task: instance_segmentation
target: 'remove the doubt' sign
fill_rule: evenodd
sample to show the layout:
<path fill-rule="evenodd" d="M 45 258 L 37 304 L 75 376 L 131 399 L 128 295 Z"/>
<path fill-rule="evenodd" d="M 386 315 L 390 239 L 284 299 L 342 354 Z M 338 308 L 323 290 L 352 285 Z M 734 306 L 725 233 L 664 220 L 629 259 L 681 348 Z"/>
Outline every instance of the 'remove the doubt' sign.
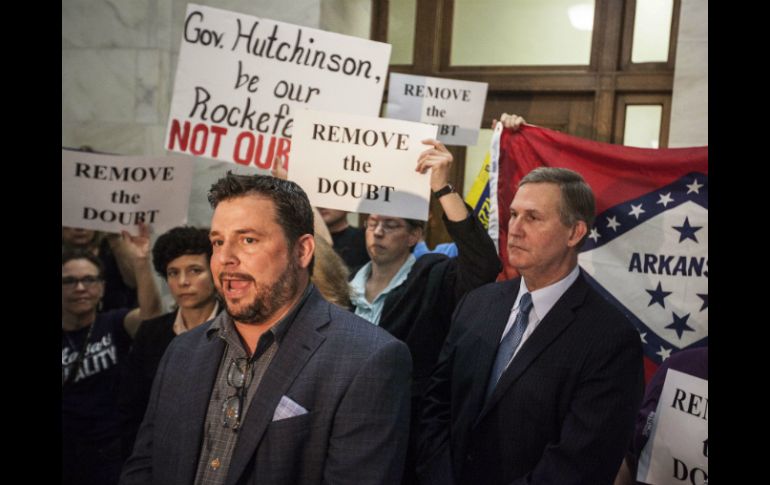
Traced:
<path fill-rule="evenodd" d="M 420 142 L 436 136 L 436 126 L 404 121 L 307 110 L 297 112 L 292 152 L 292 164 L 288 171 L 289 179 L 298 183 L 307 193 L 312 205 L 355 212 L 373 213 L 412 219 L 427 220 L 430 192 L 430 173 L 422 174 L 415 171 L 419 154 L 430 147 Z"/>
<path fill-rule="evenodd" d="M 62 226 L 68 226 L 117 233 L 124 230 L 136 235 L 136 224 L 144 222 L 152 226 L 156 233 L 186 223 L 192 179 L 193 163 L 181 156 L 151 157 L 133 157 L 87 153 L 62 149 Z"/>
<path fill-rule="evenodd" d="M 416 121 L 438 125 L 438 140 L 448 145 L 476 145 L 486 99 L 488 84 L 484 83 L 395 73 L 391 73 L 390 76 L 386 114 L 388 118 Z"/>

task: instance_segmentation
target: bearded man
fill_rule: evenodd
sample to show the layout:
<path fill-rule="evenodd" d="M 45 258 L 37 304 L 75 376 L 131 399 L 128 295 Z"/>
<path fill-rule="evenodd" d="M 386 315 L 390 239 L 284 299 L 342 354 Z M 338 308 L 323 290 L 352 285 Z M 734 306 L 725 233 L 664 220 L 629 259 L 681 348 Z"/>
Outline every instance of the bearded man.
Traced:
<path fill-rule="evenodd" d="M 296 183 L 262 175 L 246 176 L 229 173 L 213 185 L 208 196 L 214 210 L 211 226 L 211 274 L 227 309 L 215 319 L 175 338 L 167 349 L 156 375 L 150 400 L 132 455 L 124 466 L 121 483 L 241 484 L 246 483 L 295 484 L 348 483 L 363 484 L 394 484 L 402 475 L 408 436 L 411 359 L 407 346 L 384 330 L 324 300 L 310 280 L 314 259 L 313 213 L 305 192 Z"/>

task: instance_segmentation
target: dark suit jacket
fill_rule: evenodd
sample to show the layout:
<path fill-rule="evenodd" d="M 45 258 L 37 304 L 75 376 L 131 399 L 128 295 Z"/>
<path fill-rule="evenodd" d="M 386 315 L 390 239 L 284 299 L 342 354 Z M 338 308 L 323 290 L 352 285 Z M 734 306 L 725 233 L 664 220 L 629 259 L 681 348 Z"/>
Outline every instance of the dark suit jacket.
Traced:
<path fill-rule="evenodd" d="M 304 484 L 335 483 L 366 484 L 390 484 L 400 479 L 403 468 L 408 430 L 411 359 L 407 347 L 381 329 L 325 301 L 315 287 L 284 337 L 256 392 L 239 434 L 226 483 Z M 132 455 L 124 466 L 121 484 L 192 484 L 195 477 L 209 398 L 224 348 L 223 341 L 214 334 L 207 335 L 210 322 L 174 338 L 164 355 L 154 382 L 150 400 Z M 307 409 L 308 413 L 276 421 L 272 420 L 276 407 L 284 395 Z"/>
<path fill-rule="evenodd" d="M 641 342 L 638 333 L 621 313 L 591 288 L 582 273 L 549 312 L 526 341 L 502 376 L 488 403 L 484 403 L 485 391 L 499 342 L 520 286 L 520 279 L 487 285 L 472 292 L 460 303 L 453 317 L 452 328 L 426 393 L 421 424 L 419 466 L 421 481 L 427 484 L 574 484 L 599 485 L 612 483 L 631 437 L 644 386 Z"/>

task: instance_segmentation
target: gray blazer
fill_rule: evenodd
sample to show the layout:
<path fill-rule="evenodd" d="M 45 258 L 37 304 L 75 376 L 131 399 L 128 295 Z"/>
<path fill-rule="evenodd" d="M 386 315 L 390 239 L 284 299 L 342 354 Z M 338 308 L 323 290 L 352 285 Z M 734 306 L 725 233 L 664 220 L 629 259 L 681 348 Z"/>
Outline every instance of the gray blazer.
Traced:
<path fill-rule="evenodd" d="M 272 484 L 389 484 L 398 482 L 402 474 L 408 437 L 411 360 L 407 347 L 383 330 L 354 315 L 326 302 L 315 287 L 285 336 L 254 397 L 241 428 L 226 481 L 227 485 L 251 483 Z M 132 455 L 124 465 L 120 484 L 192 484 L 195 477 L 209 398 L 224 348 L 221 338 L 206 335 L 208 323 L 174 339 L 165 354 L 156 375 L 149 404 Z M 307 409 L 309 413 L 277 421 L 271 419 L 283 395 Z"/>

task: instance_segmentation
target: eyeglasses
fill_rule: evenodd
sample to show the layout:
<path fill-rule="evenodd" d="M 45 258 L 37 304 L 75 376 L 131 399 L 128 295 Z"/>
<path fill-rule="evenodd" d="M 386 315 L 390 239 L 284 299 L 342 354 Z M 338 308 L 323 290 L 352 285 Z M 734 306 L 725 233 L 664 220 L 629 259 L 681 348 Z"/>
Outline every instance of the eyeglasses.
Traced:
<path fill-rule="evenodd" d="M 375 232 L 379 225 L 384 233 L 389 233 L 401 228 L 405 227 L 405 225 L 401 224 L 394 220 L 383 220 L 367 219 L 366 224 L 367 229 Z"/>
<path fill-rule="evenodd" d="M 76 288 L 78 284 L 81 284 L 87 289 L 91 288 L 102 281 L 101 277 L 95 276 L 86 276 L 81 278 L 69 277 L 62 277 L 62 286 L 69 288 Z"/>
<path fill-rule="evenodd" d="M 235 430 L 239 429 L 244 395 L 244 391 L 249 385 L 251 378 L 250 367 L 248 359 L 244 358 L 232 359 L 228 369 L 227 376 L 227 384 L 235 388 L 235 394 L 227 398 L 223 403 L 223 427 L 229 428 Z"/>

